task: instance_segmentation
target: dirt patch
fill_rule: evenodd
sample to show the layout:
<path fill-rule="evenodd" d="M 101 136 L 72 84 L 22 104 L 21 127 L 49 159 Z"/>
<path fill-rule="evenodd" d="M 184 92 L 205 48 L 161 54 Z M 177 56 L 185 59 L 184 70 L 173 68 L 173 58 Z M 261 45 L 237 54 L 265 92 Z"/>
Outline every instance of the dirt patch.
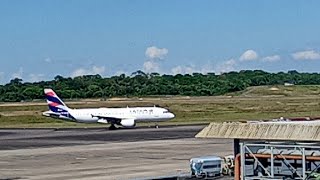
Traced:
<path fill-rule="evenodd" d="M 279 91 L 279 88 L 273 87 L 271 88 L 269 88 L 269 90 L 274 91 Z"/>

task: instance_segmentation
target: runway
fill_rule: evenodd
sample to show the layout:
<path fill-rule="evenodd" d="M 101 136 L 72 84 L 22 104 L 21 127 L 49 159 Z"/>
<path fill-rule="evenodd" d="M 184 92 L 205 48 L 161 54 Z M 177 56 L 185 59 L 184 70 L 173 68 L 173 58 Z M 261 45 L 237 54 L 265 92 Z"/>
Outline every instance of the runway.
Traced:
<path fill-rule="evenodd" d="M 220 155 L 232 154 L 232 143 L 230 140 L 216 139 L 195 139 L 194 137 L 205 125 L 198 125 L 196 126 L 174 126 L 160 127 L 159 129 L 151 128 L 123 129 L 112 131 L 101 128 L 79 129 L 0 129 L 0 179 L 12 179 L 16 178 L 21 179 L 147 179 L 151 177 L 165 176 L 188 172 L 189 168 L 189 159 L 192 157 L 211 154 Z"/>
<path fill-rule="evenodd" d="M 107 143 L 114 142 L 131 142 L 153 140 L 179 139 L 186 138 L 192 138 L 205 126 L 203 125 L 197 126 L 165 126 L 157 129 L 150 127 L 146 127 L 134 129 L 124 129 L 110 130 L 103 128 L 87 128 L 73 129 L 72 128 L 64 129 L 0 129 L 0 150 L 16 149 L 29 148 L 50 147 L 57 146 L 65 146 L 87 144 Z"/>

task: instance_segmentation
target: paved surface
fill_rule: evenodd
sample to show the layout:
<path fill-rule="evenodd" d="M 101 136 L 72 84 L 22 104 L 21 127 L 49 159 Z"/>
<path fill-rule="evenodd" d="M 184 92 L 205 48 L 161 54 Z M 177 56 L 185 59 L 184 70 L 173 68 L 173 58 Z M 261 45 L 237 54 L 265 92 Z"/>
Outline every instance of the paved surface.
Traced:
<path fill-rule="evenodd" d="M 195 139 L 194 136 L 205 126 L 173 126 L 169 127 L 162 127 L 158 129 L 150 128 L 128 129 L 123 129 L 112 131 L 101 129 L 64 129 L 60 130 L 44 129 L 19 130 L 15 129 L 0 129 L 0 179 L 56 179 L 54 180 L 65 179 L 150 179 L 150 177 L 167 176 L 186 173 L 189 169 L 189 158 L 197 156 L 214 154 L 217 155 L 223 155 L 232 154 L 232 143 L 230 140 L 216 139 Z"/>

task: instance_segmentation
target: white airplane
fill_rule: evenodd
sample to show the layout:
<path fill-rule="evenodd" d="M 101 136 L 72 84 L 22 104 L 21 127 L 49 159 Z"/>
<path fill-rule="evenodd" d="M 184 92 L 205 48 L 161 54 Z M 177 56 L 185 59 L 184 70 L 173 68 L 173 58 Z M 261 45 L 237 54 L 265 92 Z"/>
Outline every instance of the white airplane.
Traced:
<path fill-rule="evenodd" d="M 107 123 L 111 124 L 110 129 L 116 129 L 115 125 L 119 125 L 128 128 L 132 128 L 136 126 L 136 122 L 153 122 L 166 121 L 171 119 L 175 117 L 175 115 L 164 108 L 156 107 L 147 107 L 107 108 L 73 109 L 68 108 L 64 102 L 60 99 L 52 89 L 44 89 L 45 96 L 50 110 L 42 113 L 44 116 L 82 123 Z"/>

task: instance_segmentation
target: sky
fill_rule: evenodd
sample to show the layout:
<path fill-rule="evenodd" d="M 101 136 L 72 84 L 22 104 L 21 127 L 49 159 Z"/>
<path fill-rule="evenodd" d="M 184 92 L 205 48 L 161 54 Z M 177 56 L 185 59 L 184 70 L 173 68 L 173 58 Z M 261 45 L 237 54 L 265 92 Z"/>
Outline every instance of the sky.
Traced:
<path fill-rule="evenodd" d="M 197 72 L 204 73 L 213 72 L 217 74 L 232 71 L 260 69 L 271 72 L 294 70 L 301 72 L 320 72 L 320 1 L 312 0 L 307 1 L 299 0 L 170 0 L 29 0 L 25 1 L 17 0 L 0 0 L 0 84 L 8 83 L 12 78 L 21 78 L 26 82 L 33 82 L 43 80 L 51 80 L 57 75 L 68 77 L 90 74 L 98 74 L 107 77 L 124 73 L 128 75 L 138 70 L 146 72 L 157 72 L 161 74 L 183 74 Z"/>

